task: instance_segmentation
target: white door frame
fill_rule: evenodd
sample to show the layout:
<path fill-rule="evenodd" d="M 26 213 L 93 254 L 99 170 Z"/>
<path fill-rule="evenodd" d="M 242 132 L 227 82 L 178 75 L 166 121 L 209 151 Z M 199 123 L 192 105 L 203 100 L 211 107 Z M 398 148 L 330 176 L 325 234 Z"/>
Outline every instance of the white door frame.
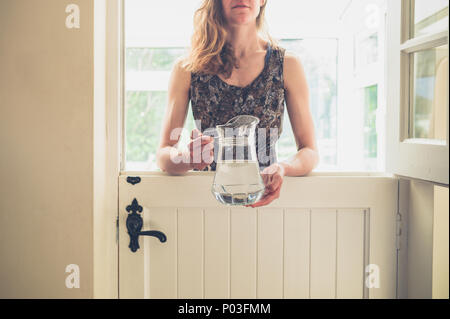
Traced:
<path fill-rule="evenodd" d="M 98 57 L 97 63 L 104 61 L 103 69 L 104 73 L 95 76 L 104 77 L 103 86 L 105 97 L 103 105 L 95 105 L 96 108 L 104 108 L 104 110 L 97 110 L 94 119 L 94 124 L 105 130 L 102 140 L 96 140 L 96 143 L 102 143 L 101 148 L 105 152 L 103 163 L 97 163 L 96 170 L 103 170 L 104 180 L 101 208 L 94 211 L 94 298 L 118 298 L 118 234 L 117 230 L 118 210 L 118 184 L 121 168 L 122 140 L 121 131 L 123 116 L 123 95 L 123 69 L 123 44 L 123 0 L 104 0 L 104 2 L 96 1 L 94 7 L 95 17 L 94 21 L 96 32 L 95 41 L 104 41 L 104 52 L 95 52 Z M 95 147 L 100 146 L 94 143 Z"/>

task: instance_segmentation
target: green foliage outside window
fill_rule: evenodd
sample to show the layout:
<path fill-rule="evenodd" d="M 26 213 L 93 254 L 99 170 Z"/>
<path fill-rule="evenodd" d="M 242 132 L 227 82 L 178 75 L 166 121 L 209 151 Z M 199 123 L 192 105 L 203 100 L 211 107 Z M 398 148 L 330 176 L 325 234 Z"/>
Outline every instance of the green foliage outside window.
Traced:
<path fill-rule="evenodd" d="M 157 91 L 147 92 L 149 91 L 142 91 L 138 92 L 133 91 L 127 92 L 126 115 L 126 149 L 127 161 L 146 162 L 149 158 L 150 153 L 154 153 L 158 146 L 160 134 L 160 130 L 167 102 L 167 92 Z"/>
<path fill-rule="evenodd" d="M 127 91 L 126 124 L 126 157 L 127 161 L 136 162 L 145 162 L 155 159 L 156 151 L 159 144 L 161 130 L 167 104 L 167 92 L 163 91 Z M 195 125 L 191 110 L 189 110 L 187 118 L 185 122 L 185 131 L 190 134 Z M 186 142 L 186 138 L 182 141 Z"/>
<path fill-rule="evenodd" d="M 377 158 L 377 142 L 376 119 L 376 115 L 378 103 L 378 85 L 368 87 L 364 88 L 364 158 Z"/>
<path fill-rule="evenodd" d="M 127 48 L 126 53 L 126 59 L 127 71 L 170 71 L 174 63 L 178 57 L 183 56 L 186 52 L 186 48 Z"/>

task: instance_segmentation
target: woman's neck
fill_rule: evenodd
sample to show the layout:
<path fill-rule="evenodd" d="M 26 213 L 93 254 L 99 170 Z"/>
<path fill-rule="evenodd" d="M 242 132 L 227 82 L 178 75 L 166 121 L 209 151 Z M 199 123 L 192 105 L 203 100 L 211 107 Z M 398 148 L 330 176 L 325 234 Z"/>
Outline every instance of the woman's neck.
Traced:
<path fill-rule="evenodd" d="M 239 59 L 244 58 L 249 55 L 257 51 L 261 50 L 265 50 L 264 44 L 258 36 L 256 25 L 246 26 L 241 26 L 235 27 L 230 27 L 227 29 L 228 33 L 228 41 L 233 48 L 235 56 Z"/>

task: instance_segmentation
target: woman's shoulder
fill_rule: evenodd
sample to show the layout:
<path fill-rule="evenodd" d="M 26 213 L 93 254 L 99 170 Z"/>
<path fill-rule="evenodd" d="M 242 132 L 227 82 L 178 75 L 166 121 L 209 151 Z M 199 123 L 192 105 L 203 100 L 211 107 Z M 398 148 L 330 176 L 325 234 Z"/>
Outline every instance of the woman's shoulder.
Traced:
<path fill-rule="evenodd" d="M 291 73 L 295 73 L 302 69 L 303 69 L 303 67 L 299 55 L 291 51 L 287 50 L 286 49 L 284 56 L 284 64 L 283 69 L 284 67 L 285 72 Z"/>
<path fill-rule="evenodd" d="M 191 80 L 208 78 L 212 76 L 213 75 L 209 74 L 200 71 L 196 72 L 191 70 L 192 68 L 190 64 L 190 61 L 188 57 L 182 56 L 184 57 L 180 57 L 174 62 L 173 71 L 175 73 L 182 77 L 186 78 L 190 78 Z"/>
<path fill-rule="evenodd" d="M 284 79 L 285 87 L 287 88 L 291 86 L 291 83 L 296 83 L 299 78 L 303 78 L 305 73 L 300 57 L 296 54 L 290 51 L 286 51 L 285 56 L 283 68 L 284 70 Z"/>
<path fill-rule="evenodd" d="M 293 66 L 300 63 L 300 57 L 295 53 L 291 51 L 287 50 L 286 49 L 284 54 L 285 56 L 285 65 L 288 66 Z"/>
<path fill-rule="evenodd" d="M 181 75 L 182 74 L 186 75 L 190 74 L 190 72 L 188 68 L 187 58 L 183 56 L 181 56 L 176 59 L 173 65 L 173 70 L 172 70 L 175 74 L 175 72 Z"/>
<path fill-rule="evenodd" d="M 176 87 L 185 88 L 187 89 L 190 85 L 191 81 L 191 72 L 187 69 L 186 64 L 186 59 L 183 57 L 179 57 L 174 63 L 172 69 L 171 79 L 171 83 Z"/>

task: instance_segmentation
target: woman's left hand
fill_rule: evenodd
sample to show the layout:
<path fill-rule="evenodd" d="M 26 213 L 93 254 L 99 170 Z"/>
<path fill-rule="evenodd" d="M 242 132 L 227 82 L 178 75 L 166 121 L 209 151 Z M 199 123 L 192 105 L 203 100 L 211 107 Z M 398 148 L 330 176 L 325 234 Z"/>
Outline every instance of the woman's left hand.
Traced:
<path fill-rule="evenodd" d="M 253 207 L 253 208 L 267 205 L 276 199 L 279 198 L 282 184 L 285 173 L 284 167 L 279 163 L 275 163 L 268 167 L 263 170 L 261 174 L 264 183 L 266 188 L 262 198 L 256 203 L 251 205 L 246 205 L 246 207 Z"/>

